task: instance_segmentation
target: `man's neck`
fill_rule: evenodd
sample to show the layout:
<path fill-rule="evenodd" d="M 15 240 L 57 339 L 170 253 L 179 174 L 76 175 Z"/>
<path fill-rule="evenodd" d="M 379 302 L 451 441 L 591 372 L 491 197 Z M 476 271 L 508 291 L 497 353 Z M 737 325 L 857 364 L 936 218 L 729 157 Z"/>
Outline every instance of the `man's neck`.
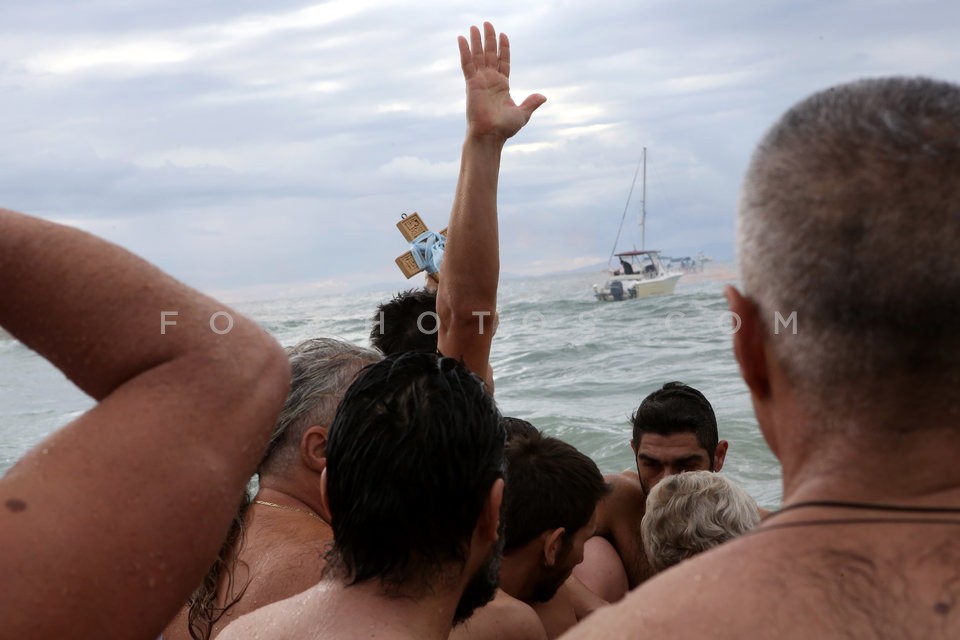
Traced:
<path fill-rule="evenodd" d="M 790 454 L 782 459 L 784 483 L 784 504 L 814 500 L 880 501 L 890 504 L 960 505 L 960 467 L 954 463 L 960 451 L 954 430 L 950 428 L 921 430 L 906 434 L 889 433 L 880 435 L 870 429 L 852 427 L 830 434 L 819 433 L 808 437 L 804 445 L 790 447 Z"/>
<path fill-rule="evenodd" d="M 332 577 L 320 583 L 319 588 L 329 589 L 330 602 L 333 606 L 328 609 L 336 612 L 330 626 L 335 627 L 342 621 L 347 636 L 379 638 L 403 638 L 418 639 L 447 638 L 452 628 L 452 622 L 460 591 L 456 588 L 441 587 L 409 597 L 386 594 L 382 586 L 375 581 L 350 586 Z M 366 628 L 361 630 L 357 626 L 357 620 L 363 620 Z M 336 637 L 337 633 L 331 633 L 328 637 Z"/>
<path fill-rule="evenodd" d="M 504 555 L 501 563 L 499 584 L 501 589 L 509 595 L 524 602 L 528 598 L 531 582 L 530 577 L 540 570 L 540 552 L 532 549 L 528 546 Z"/>
<path fill-rule="evenodd" d="M 322 500 L 319 494 L 319 489 L 311 490 L 298 482 L 274 476 L 265 475 L 261 477 L 259 490 L 256 497 L 257 500 L 276 504 L 302 511 L 315 514 L 328 524 L 330 523 L 329 515 L 323 507 Z"/>

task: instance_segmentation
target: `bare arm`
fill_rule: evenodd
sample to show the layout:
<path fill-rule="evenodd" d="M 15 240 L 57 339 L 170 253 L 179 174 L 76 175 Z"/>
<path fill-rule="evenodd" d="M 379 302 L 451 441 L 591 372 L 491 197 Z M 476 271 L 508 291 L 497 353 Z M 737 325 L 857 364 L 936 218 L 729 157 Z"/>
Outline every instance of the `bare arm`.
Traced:
<path fill-rule="evenodd" d="M 460 172 L 450 218 L 437 298 L 437 311 L 440 321 L 438 348 L 444 355 L 463 359 L 467 368 L 484 378 L 492 393 L 493 381 L 489 365 L 499 273 L 499 250 L 497 208 L 497 192 L 501 153 L 506 141 L 520 130 L 546 98 L 534 93 L 518 106 L 509 95 L 510 50 L 507 36 L 500 34 L 499 41 L 492 25 L 485 23 L 483 41 L 478 27 L 471 27 L 470 43 L 463 36 L 458 39 L 467 95 L 467 133 L 462 152 Z"/>
<path fill-rule="evenodd" d="M 582 620 L 598 609 L 610 604 L 598 595 L 589 589 L 575 576 L 571 575 L 566 582 L 564 586 L 569 589 L 571 601 L 578 621 Z"/>
<path fill-rule="evenodd" d="M 594 611 L 608 603 L 592 592 L 572 574 L 559 588 L 549 601 L 531 605 L 540 617 L 548 638 L 552 639 L 560 636 Z"/>
<path fill-rule="evenodd" d="M 0 209 L 0 325 L 51 362 L 99 404 L 29 451 L 0 481 L 0 600 L 4 608 L 2 638 L 155 638 L 194 588 L 218 549 L 247 478 L 253 472 L 287 389 L 289 373 L 286 357 L 278 345 L 255 324 L 176 281 L 121 248 L 73 229 Z M 230 315 L 234 327 L 222 336 L 211 330 L 211 317 L 219 311 Z M 219 315 L 214 324 L 222 332 L 228 325 L 228 316 Z M 175 323 L 161 328 L 161 313 Z"/>
<path fill-rule="evenodd" d="M 612 491 L 598 504 L 597 517 L 597 535 L 603 536 L 614 546 L 629 580 L 629 587 L 634 588 L 652 575 L 643 547 L 640 529 L 640 524 L 644 515 L 646 497 L 636 472 L 629 472 L 605 475 L 605 479 L 612 487 Z M 592 582 L 586 570 L 590 566 L 585 559 L 578 574 L 587 586 L 610 601 L 609 592 L 598 590 L 598 584 Z M 608 555 L 603 549 L 594 560 L 606 559 Z M 599 569 L 598 573 L 611 573 Z"/>
<path fill-rule="evenodd" d="M 571 578 L 575 579 L 589 591 L 596 594 L 606 602 L 615 602 L 621 599 L 629 589 L 629 582 L 624 563 L 613 544 L 603 537 L 598 535 L 587 540 L 584 546 L 584 560 L 574 568 Z"/>

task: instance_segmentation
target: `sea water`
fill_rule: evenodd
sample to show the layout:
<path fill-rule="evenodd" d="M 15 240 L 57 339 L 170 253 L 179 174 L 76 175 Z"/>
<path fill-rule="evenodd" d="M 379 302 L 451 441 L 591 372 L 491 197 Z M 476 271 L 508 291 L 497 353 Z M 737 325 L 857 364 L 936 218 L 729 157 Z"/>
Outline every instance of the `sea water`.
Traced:
<path fill-rule="evenodd" d="M 718 418 L 720 437 L 731 442 L 723 472 L 743 485 L 763 507 L 776 508 L 781 500 L 780 467 L 761 438 L 745 387 L 731 351 L 732 320 L 722 295 L 723 283 L 731 281 L 732 273 L 722 268 L 682 277 L 673 295 L 612 302 L 596 302 L 590 285 L 602 282 L 603 274 L 511 279 L 501 282 L 499 298 L 500 321 L 492 351 L 497 401 L 503 414 L 523 418 L 552 435 L 562 438 L 593 458 L 603 472 L 618 472 L 635 466 L 630 446 L 631 433 L 630 416 L 644 396 L 671 380 L 679 380 L 700 389 L 713 405 Z M 4 473 L 23 453 L 52 431 L 87 410 L 93 404 L 57 370 L 14 340 L 0 338 L 0 474 Z M 234 304 L 234 308 L 257 320 L 285 346 L 315 336 L 337 336 L 362 345 L 368 344 L 375 306 L 395 292 L 387 291 L 313 296 Z"/>

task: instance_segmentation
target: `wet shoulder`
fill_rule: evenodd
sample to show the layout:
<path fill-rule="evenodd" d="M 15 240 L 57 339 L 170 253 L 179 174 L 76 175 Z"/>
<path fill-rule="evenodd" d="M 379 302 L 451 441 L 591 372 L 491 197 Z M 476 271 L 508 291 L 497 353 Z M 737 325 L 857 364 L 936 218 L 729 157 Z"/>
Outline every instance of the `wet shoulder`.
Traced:
<path fill-rule="evenodd" d="M 470 619 L 454 628 L 449 637 L 453 640 L 546 640 L 547 635 L 539 616 L 529 605 L 498 590 L 495 600 L 474 612 Z"/>
<path fill-rule="evenodd" d="M 627 524 L 639 526 L 639 520 L 643 517 L 645 510 L 645 495 L 636 472 L 626 472 L 617 474 L 608 474 L 603 477 L 610 486 L 612 491 L 601 501 L 598 511 L 597 532 L 602 535 L 608 534 L 616 528 Z"/>
<path fill-rule="evenodd" d="M 753 533 L 685 562 L 651 579 L 620 602 L 593 614 L 563 638 L 687 638 L 692 637 L 735 638 L 763 636 L 797 640 L 816 637 L 886 638 L 960 638 L 960 610 L 952 605 L 960 601 L 960 531 L 948 532 L 890 531 L 855 538 L 837 531 L 821 532 L 798 529 Z"/>

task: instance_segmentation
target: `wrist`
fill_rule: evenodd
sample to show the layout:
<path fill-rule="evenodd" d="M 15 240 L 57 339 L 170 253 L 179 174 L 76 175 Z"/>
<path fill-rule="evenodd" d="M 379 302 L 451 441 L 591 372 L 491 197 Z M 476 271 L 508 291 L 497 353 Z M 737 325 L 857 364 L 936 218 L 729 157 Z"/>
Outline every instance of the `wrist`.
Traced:
<path fill-rule="evenodd" d="M 502 149 L 505 145 L 509 137 L 496 132 L 487 131 L 481 132 L 474 131 L 468 126 L 467 132 L 465 138 L 465 144 L 477 145 L 495 149 Z"/>

